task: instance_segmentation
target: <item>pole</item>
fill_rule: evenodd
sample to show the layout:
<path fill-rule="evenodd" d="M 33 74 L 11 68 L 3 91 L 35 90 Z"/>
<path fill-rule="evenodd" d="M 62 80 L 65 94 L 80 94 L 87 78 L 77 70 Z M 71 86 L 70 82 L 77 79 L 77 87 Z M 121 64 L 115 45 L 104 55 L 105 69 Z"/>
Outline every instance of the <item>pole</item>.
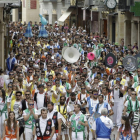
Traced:
<path fill-rule="evenodd" d="M 78 0 L 76 0 L 76 27 L 78 30 Z"/>
<path fill-rule="evenodd" d="M 7 30 L 7 35 L 6 33 L 7 38 L 6 51 L 6 58 L 8 58 L 9 48 L 9 16 L 11 15 L 7 14 L 6 18 Z"/>
<path fill-rule="evenodd" d="M 9 14 L 8 16 L 8 47 L 7 48 L 9 54 Z"/>

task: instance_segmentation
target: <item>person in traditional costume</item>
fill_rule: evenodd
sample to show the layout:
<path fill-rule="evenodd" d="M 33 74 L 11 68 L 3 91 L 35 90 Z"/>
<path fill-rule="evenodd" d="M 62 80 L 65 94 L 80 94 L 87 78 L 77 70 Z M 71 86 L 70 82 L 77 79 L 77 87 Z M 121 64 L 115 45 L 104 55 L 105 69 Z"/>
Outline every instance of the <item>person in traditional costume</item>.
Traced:
<path fill-rule="evenodd" d="M 108 113 L 108 112 L 107 108 L 103 108 L 101 111 L 101 116 L 97 118 L 92 127 L 93 133 L 93 138 L 94 140 L 96 135 L 97 139 L 98 140 L 110 140 L 111 131 L 113 130 L 113 123 L 111 119 L 107 117 Z M 96 134 L 95 132 L 96 130 Z"/>
<path fill-rule="evenodd" d="M 89 126 L 88 125 L 88 123 L 86 117 L 80 110 L 81 106 L 78 104 L 76 104 L 74 108 L 75 112 L 70 118 L 69 120 L 71 121 L 66 123 L 68 124 L 66 125 L 71 125 L 72 129 L 72 140 L 76 140 L 80 139 L 81 140 L 85 140 L 85 134 L 84 130 L 85 132 L 85 127 Z"/>
<path fill-rule="evenodd" d="M 4 127 L 3 131 L 4 129 L 3 134 L 3 140 L 19 140 L 19 123 L 20 122 L 16 121 L 15 117 L 15 113 L 12 111 L 10 111 L 8 115 L 8 119 L 7 120 L 6 119 L 4 123 Z"/>
<path fill-rule="evenodd" d="M 133 129 L 130 124 L 129 119 L 127 116 L 122 116 L 121 123 L 122 123 L 120 127 L 118 128 L 118 132 L 116 140 L 136 140 L 135 135 L 134 127 Z"/>
<path fill-rule="evenodd" d="M 34 129 L 33 133 L 34 137 L 35 135 L 37 136 L 37 140 L 52 140 L 52 138 L 55 132 L 55 127 L 52 119 L 47 116 L 47 110 L 45 109 L 41 109 L 41 116 L 40 118 L 36 120 Z"/>

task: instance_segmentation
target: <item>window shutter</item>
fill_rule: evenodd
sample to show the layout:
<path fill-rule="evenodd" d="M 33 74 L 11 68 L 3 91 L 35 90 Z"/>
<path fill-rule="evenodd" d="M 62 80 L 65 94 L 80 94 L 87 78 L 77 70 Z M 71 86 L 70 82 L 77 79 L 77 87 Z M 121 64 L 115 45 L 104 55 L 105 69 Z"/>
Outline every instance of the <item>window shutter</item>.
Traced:
<path fill-rule="evenodd" d="M 35 0 L 30 0 L 30 9 L 36 9 L 37 7 L 37 1 Z"/>

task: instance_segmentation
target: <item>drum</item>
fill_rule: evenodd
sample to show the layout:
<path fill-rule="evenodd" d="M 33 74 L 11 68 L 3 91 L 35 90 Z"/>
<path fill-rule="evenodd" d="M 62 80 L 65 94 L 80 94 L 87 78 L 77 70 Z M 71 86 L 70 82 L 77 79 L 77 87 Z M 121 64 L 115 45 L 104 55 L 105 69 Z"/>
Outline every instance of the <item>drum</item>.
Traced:
<path fill-rule="evenodd" d="M 24 118 L 23 117 L 19 117 L 18 119 L 17 117 L 17 121 L 19 121 L 19 127 L 24 127 L 25 125 Z"/>
<path fill-rule="evenodd" d="M 63 131 L 67 129 L 67 128 L 71 128 L 70 127 L 66 125 L 66 120 L 62 114 L 61 115 L 60 113 L 62 122 L 61 127 L 62 132 Z"/>
<path fill-rule="evenodd" d="M 90 116 L 88 120 L 88 124 L 90 129 L 92 129 L 92 127 L 94 123 L 95 120 L 94 120 L 93 116 Z"/>
<path fill-rule="evenodd" d="M 139 123 L 139 113 L 138 112 L 134 112 L 133 121 L 132 120 L 132 125 L 138 125 Z"/>
<path fill-rule="evenodd" d="M 93 114 L 94 121 L 95 120 L 102 115 L 96 112 Z"/>
<path fill-rule="evenodd" d="M 89 117 L 88 122 L 90 128 L 91 130 L 94 122 L 94 120 L 95 122 L 97 118 L 101 116 L 102 115 L 96 112 L 91 116 Z"/>
<path fill-rule="evenodd" d="M 91 115 L 89 114 L 85 114 L 85 115 L 87 119 L 88 120 Z"/>
<path fill-rule="evenodd" d="M 131 112 L 130 115 L 130 120 L 131 124 L 135 131 L 138 129 L 139 123 L 139 112 Z"/>

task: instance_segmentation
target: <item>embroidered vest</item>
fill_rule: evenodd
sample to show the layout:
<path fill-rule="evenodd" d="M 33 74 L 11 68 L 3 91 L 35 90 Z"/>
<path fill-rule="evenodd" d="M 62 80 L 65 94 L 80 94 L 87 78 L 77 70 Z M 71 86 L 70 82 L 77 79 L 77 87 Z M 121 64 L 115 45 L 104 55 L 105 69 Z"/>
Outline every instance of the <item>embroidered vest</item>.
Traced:
<path fill-rule="evenodd" d="M 58 125 L 57 116 L 58 112 L 55 112 L 53 115 L 52 119 L 54 123 L 55 127 L 55 133 L 58 133 Z"/>
<path fill-rule="evenodd" d="M 36 128 L 36 131 L 37 139 L 45 140 L 49 138 L 51 134 L 52 130 L 51 128 L 52 126 L 52 120 L 51 119 L 47 120 L 47 123 L 44 134 L 42 134 L 40 127 L 39 119 L 37 119 L 35 124 Z"/>

